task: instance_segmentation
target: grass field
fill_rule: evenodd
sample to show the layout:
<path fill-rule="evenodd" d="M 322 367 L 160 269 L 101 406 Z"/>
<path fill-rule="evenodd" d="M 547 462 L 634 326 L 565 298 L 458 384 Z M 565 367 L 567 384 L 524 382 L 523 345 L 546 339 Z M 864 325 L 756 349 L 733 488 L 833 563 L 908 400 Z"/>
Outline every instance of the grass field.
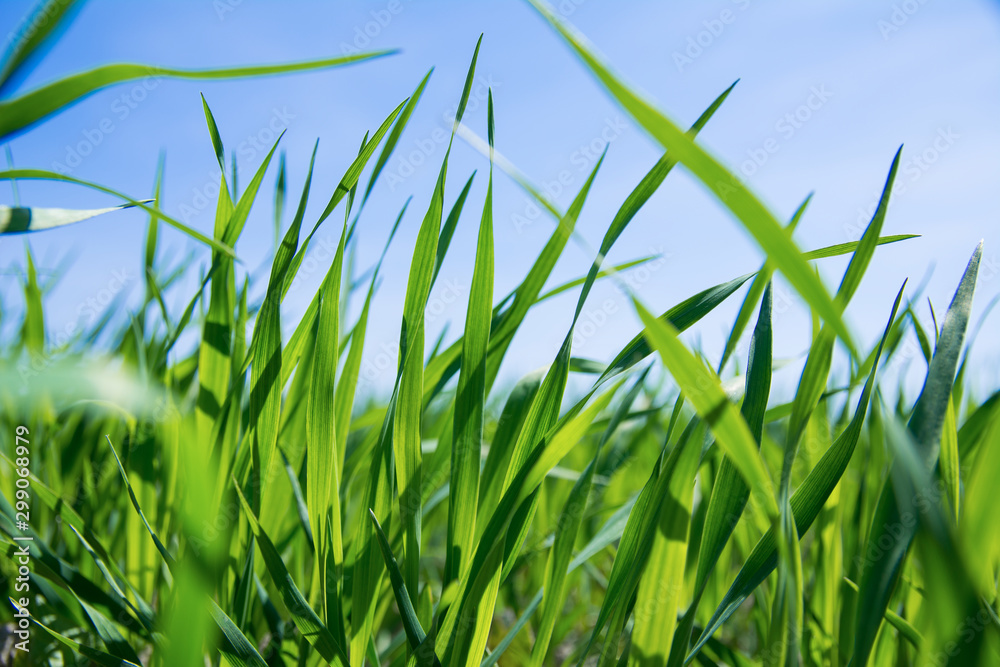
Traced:
<path fill-rule="evenodd" d="M 1000 393 L 975 395 L 968 355 L 979 328 L 969 319 L 983 246 L 970 250 L 969 265 L 940 267 L 956 288 L 951 303 L 934 318 L 918 317 L 921 289 L 905 283 L 884 310 L 884 335 L 859 341 L 843 320 L 844 311 L 885 244 L 906 244 L 911 235 L 881 235 L 901 154 L 892 159 L 877 209 L 858 242 L 801 250 L 790 233 L 808 213 L 808 198 L 790 220 L 779 220 L 735 174 L 695 140 L 732 89 L 722 92 L 690 128 L 680 127 L 613 73 L 588 43 L 539 1 L 530 0 L 608 93 L 665 151 L 624 201 L 579 280 L 557 285 L 549 278 L 602 171 L 599 160 L 565 212 L 528 181 L 519 183 L 558 223 L 518 287 L 507 295 L 494 291 L 494 177 L 503 178 L 503 124 L 489 98 L 487 128 L 460 126 L 476 70 L 477 43 L 458 103 L 454 132 L 485 134 L 490 178 L 484 201 L 468 195 L 467 174 L 449 174 L 446 151 L 433 193 L 416 193 L 395 224 L 419 224 L 400 319 L 399 361 L 390 396 L 380 398 L 358 390 L 371 304 L 381 268 L 354 266 L 355 227 L 427 84 L 427 77 L 361 140 L 357 156 L 332 193 L 311 182 L 288 183 L 272 148 L 240 192 L 209 104 L 204 105 L 208 134 L 223 171 L 212 232 L 193 230 L 160 210 L 161 171 L 148 201 L 40 169 L 0 171 L 2 181 L 63 180 L 103 191 L 149 213 L 141 306 L 123 323 L 115 302 L 86 330 L 59 337 L 46 329 L 45 284 L 28 252 L 17 335 L 3 340 L 0 391 L 0 572 L 5 593 L 0 663 L 22 665 L 671 665 L 1000 665 L 1000 525 L 990 502 L 1000 475 Z M 759 271 L 694 293 L 663 313 L 651 312 L 622 276 L 651 257 L 612 267 L 602 259 L 676 166 L 697 178 L 767 255 Z M 772 400 L 772 276 L 781 273 L 813 312 L 812 342 L 791 402 Z M 597 281 L 618 281 L 645 327 L 610 361 L 576 357 L 571 343 L 589 294 Z M 463 330 L 439 341 L 426 336 L 424 310 L 460 218 L 479 222 Z M 0 102 L 0 138 L 28 130 L 92 90 L 148 72 L 139 65 L 100 68 Z M 566 337 L 548 366 L 506 387 L 496 378 L 528 311 L 545 311 L 549 297 L 570 291 L 579 295 L 574 320 L 552 322 Z M 252 207 L 267 208 L 272 186 L 276 201 L 294 203 L 293 218 L 274 217 L 279 242 L 264 285 L 252 285 L 234 251 Z M 334 259 L 300 322 L 286 321 L 281 305 L 319 228 L 340 238 Z M 114 211 L 0 207 L 0 234 L 29 234 Z M 708 358 L 680 336 L 727 300 L 742 300 L 721 358 Z M 0 70 L 0 91 L 75 3 L 55 0 Z M 926 376 L 918 396 L 880 381 L 884 368 L 900 362 L 906 337 L 916 336 Z M 164 263 L 157 238 L 167 224 L 202 242 L 211 256 L 202 266 Z M 160 71 L 165 77 L 232 78 L 362 62 L 378 53 L 296 65 L 198 72 Z M 836 255 L 850 258 L 835 293 L 819 279 L 814 265 Z M 177 313 L 166 302 L 194 274 L 202 283 Z M 305 219 L 309 200 L 328 202 L 318 220 Z M 751 336 L 748 359 L 738 360 L 738 343 Z"/>

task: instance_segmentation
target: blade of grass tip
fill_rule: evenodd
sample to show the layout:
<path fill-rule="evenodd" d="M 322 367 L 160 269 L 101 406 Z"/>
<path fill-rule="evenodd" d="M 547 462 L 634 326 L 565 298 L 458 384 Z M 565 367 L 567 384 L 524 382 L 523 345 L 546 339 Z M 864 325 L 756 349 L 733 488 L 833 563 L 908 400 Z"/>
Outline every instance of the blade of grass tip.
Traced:
<path fill-rule="evenodd" d="M 881 620 L 901 571 L 901 566 L 917 529 L 916 522 L 903 522 L 892 477 L 883 486 L 870 528 L 864 554 L 878 557 L 866 557 L 860 583 L 852 665 L 867 665 Z M 981 242 L 971 257 L 943 322 L 940 336 L 928 369 L 924 385 L 914 407 L 907 427 L 917 444 L 917 452 L 929 470 L 937 464 L 943 426 L 945 421 L 958 362 L 965 336 L 982 250 Z M 877 546 L 884 535 L 889 535 L 890 548 Z"/>
<path fill-rule="evenodd" d="M 241 505 L 271 578 L 278 589 L 295 625 L 301 633 L 324 659 L 331 664 L 339 666 L 347 665 L 347 659 L 341 646 L 309 605 L 295 584 L 273 543 L 260 525 L 238 483 L 233 482 Z"/>
<path fill-rule="evenodd" d="M 677 637 L 672 645 L 669 663 L 672 667 L 681 664 L 687 652 L 698 606 L 717 562 L 747 504 L 749 497 L 749 489 L 731 459 L 725 456 L 713 485 L 701 539 L 692 601 L 677 630 Z M 769 281 L 763 292 L 760 309 L 751 342 L 743 403 L 740 410 L 759 449 L 762 440 L 764 419 L 771 385 L 773 332 L 771 320 L 772 306 L 772 287 Z"/>
<path fill-rule="evenodd" d="M 668 323 L 680 332 L 684 331 L 707 315 L 753 277 L 752 273 L 737 278 L 702 291 L 676 305 L 660 316 L 659 320 Z M 652 353 L 652 348 L 643 330 L 618 353 L 598 380 L 599 383 L 637 364 Z"/>
<path fill-rule="evenodd" d="M 798 533 L 800 537 L 808 530 L 845 472 L 858 442 L 873 390 L 879 359 L 890 334 L 898 325 L 897 314 L 906 283 L 904 282 L 897 295 L 877 353 L 851 421 L 834 443 L 823 455 L 793 495 L 790 501 Z M 687 665 L 695 658 L 711 637 L 769 575 L 777 565 L 777 550 L 773 527 L 756 544 L 735 579 L 685 660 Z"/>
<path fill-rule="evenodd" d="M 94 217 L 149 203 L 153 200 L 140 200 L 135 203 L 127 203 L 118 206 L 94 209 L 73 209 L 30 207 L 12 207 L 0 204 L 0 234 L 6 235 L 36 232 L 61 227 L 90 219 Z"/>
<path fill-rule="evenodd" d="M 427 636 L 420 624 L 404 583 L 402 574 L 393 555 L 387 538 L 374 513 L 369 510 L 369 516 L 373 524 L 383 558 L 389 575 L 391 587 L 393 591 L 406 636 L 410 646 L 413 651 L 416 664 L 420 667 L 440 667 L 440 663 L 433 649 L 433 643 L 427 641 Z"/>
<path fill-rule="evenodd" d="M 217 124 L 204 96 L 202 92 L 201 98 L 208 127 L 213 146 L 220 169 L 220 171 L 224 174 L 226 170 L 225 159 L 225 152 Z"/>
<path fill-rule="evenodd" d="M 373 169 L 364 193 L 359 211 L 365 204 L 375 183 L 392 154 L 413 112 L 421 97 L 434 68 L 431 68 L 418 85 L 406 103 L 390 133 Z M 394 183 L 392 189 L 396 188 Z"/>
<path fill-rule="evenodd" d="M 446 562 L 442 588 L 460 576 L 471 560 L 476 530 L 477 510 L 486 395 L 486 364 L 492 315 L 494 272 L 493 228 L 493 175 L 491 166 L 486 196 L 481 219 L 472 281 L 470 289 L 465 329 L 463 337 L 462 362 L 455 400 L 451 460 Z M 488 115 L 489 135 L 493 136 L 493 104 L 491 90 L 488 95 Z M 471 176 L 460 198 L 464 199 L 472 180 Z"/>
<path fill-rule="evenodd" d="M 6 93 L 27 76 L 37 63 L 46 53 L 51 42 L 71 24 L 79 10 L 84 5 L 84 0 L 47 0 L 34 8 L 31 14 L 25 16 L 19 24 L 17 30 L 8 36 L 9 41 L 0 65 L 0 94 Z"/>
<path fill-rule="evenodd" d="M 8 98 L 0 103 L 0 141 L 25 131 L 60 110 L 99 90 L 113 85 L 147 77 L 198 80 L 214 80 L 244 78 L 321 69 L 352 64 L 395 53 L 392 50 L 347 55 L 340 57 L 284 64 L 243 67 L 188 70 L 130 63 L 107 64 L 75 74 L 33 89 L 14 98 Z"/>
<path fill-rule="evenodd" d="M 283 300 L 287 293 L 303 260 L 311 240 L 322 224 L 332 213 L 342 199 L 355 187 L 364 168 L 395 119 L 405 105 L 405 100 L 393 110 L 376 131 L 371 140 L 366 142 L 362 150 L 349 167 L 340 181 L 318 220 L 304 240 L 294 257 L 289 268 L 281 294 Z"/>
<path fill-rule="evenodd" d="M 665 148 L 673 152 L 675 158 L 696 176 L 734 215 L 773 261 L 776 269 L 782 271 L 799 293 L 837 333 L 851 351 L 855 350 L 849 331 L 843 322 L 840 312 L 818 277 L 809 266 L 796 246 L 774 216 L 742 182 L 739 178 L 724 167 L 671 121 L 612 74 L 585 39 L 563 21 L 545 4 L 538 0 L 527 0 L 564 39 L 592 73 L 630 115 Z"/>
<path fill-rule="evenodd" d="M 147 200 L 136 200 L 122 193 L 100 185 L 55 172 L 37 169 L 13 169 L 0 172 L 0 180 L 46 180 L 73 183 L 123 199 L 128 205 L 139 208 L 152 215 L 185 234 L 212 248 L 235 258 L 234 249 L 223 245 L 167 215 L 157 208 L 150 207 Z"/>

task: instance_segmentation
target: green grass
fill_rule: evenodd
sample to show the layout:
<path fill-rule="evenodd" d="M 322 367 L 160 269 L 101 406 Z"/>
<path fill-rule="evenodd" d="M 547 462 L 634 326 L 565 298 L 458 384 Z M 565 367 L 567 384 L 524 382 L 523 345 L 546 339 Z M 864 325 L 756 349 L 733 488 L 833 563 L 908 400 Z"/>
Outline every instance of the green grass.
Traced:
<path fill-rule="evenodd" d="M 276 251 L 265 286 L 249 285 L 234 250 L 271 171 L 276 171 L 275 201 L 295 197 L 273 147 L 238 197 L 219 128 L 204 102 L 209 136 L 223 172 L 211 234 L 187 228 L 161 211 L 162 164 L 149 201 L 42 170 L 10 169 L 1 178 L 62 180 L 98 189 L 148 213 L 142 306 L 123 324 L 112 306 L 90 329 L 58 343 L 46 334 L 45 291 L 28 252 L 17 334 L 2 342 L 0 505 L 1 586 L 12 601 L 0 618 L 13 631 L 19 600 L 15 537 L 30 536 L 31 654 L 16 654 L 14 664 L 111 665 L 710 665 L 994 665 L 1000 661 L 1000 534 L 992 501 L 1000 469 L 1000 393 L 973 395 L 967 330 L 982 247 L 977 248 L 963 274 L 948 266 L 958 288 L 942 319 L 922 322 L 913 310 L 921 291 L 901 285 L 877 340 L 856 340 L 841 317 L 883 245 L 913 238 L 881 235 L 900 155 L 893 158 L 878 206 L 860 241 L 802 252 L 791 234 L 808 216 L 806 200 L 786 225 L 695 138 L 733 89 L 724 90 L 687 131 L 633 91 L 573 29 L 531 0 L 609 93 L 665 150 L 613 217 L 590 267 L 580 279 L 554 286 L 550 278 L 592 190 L 602 187 L 600 160 L 564 213 L 519 174 L 510 174 L 558 223 L 515 291 L 494 293 L 494 146 L 503 146 L 504 124 L 488 102 L 488 183 L 480 212 L 467 175 L 448 178 L 449 144 L 414 243 L 400 322 L 399 364 L 388 401 L 358 393 L 370 309 L 382 266 L 354 267 L 355 227 L 428 82 L 429 75 L 371 131 L 333 192 L 318 192 L 310 165 L 291 221 L 275 213 Z M 695 176 L 767 254 L 760 271 L 700 291 L 659 315 L 620 276 L 649 257 L 611 267 L 603 261 L 636 214 L 678 165 Z M 429 347 L 423 313 L 463 211 L 480 219 L 464 331 Z M 771 279 L 776 272 L 786 277 L 814 313 L 813 339 L 792 400 L 782 405 L 770 397 L 774 364 Z M 620 281 L 644 328 L 607 362 L 573 356 L 574 329 L 594 284 Z M 550 365 L 505 388 L 496 378 L 527 313 L 568 290 L 578 293 L 575 314 Z M 131 76 L 130 66 L 86 72 L 0 103 L 0 136 L 27 129 L 83 95 Z M 321 225 L 334 226 L 339 242 L 334 259 L 300 322 L 283 321 L 281 305 Z M 195 267 L 165 265 L 156 244 L 163 223 L 201 240 L 209 254 L 199 289 L 180 313 L 165 304 Z M 680 335 L 741 291 L 744 297 L 720 359 L 706 358 Z M 0 234 L 30 233 L 113 211 L 2 207 Z M 916 400 L 879 379 L 912 334 L 920 341 L 928 370 Z M 297 65 L 199 72 L 157 71 L 173 76 L 232 77 L 347 64 L 339 59 Z M 813 263 L 849 254 L 849 264 L 835 293 L 820 282 Z M 32 34 L 0 68 L 0 91 L 45 36 Z M 750 326 L 752 343 L 735 397 L 730 380 L 736 346 Z M 455 141 L 476 70 L 477 42 L 455 115 Z M 330 198 L 316 222 L 305 218 L 314 197 Z M 30 455 L 29 495 L 17 492 L 26 455 Z M 407 202 L 384 245 L 388 247 L 403 218 L 414 218 Z M 30 433 L 26 452 L 13 438 L 20 425 Z M 833 367 L 837 343 L 846 351 L 847 367 Z M 55 1 L 49 10 L 62 17 L 74 3 Z M 18 513 L 28 510 L 31 530 L 17 528 Z M 192 347 L 178 343 L 185 332 L 198 334 Z"/>

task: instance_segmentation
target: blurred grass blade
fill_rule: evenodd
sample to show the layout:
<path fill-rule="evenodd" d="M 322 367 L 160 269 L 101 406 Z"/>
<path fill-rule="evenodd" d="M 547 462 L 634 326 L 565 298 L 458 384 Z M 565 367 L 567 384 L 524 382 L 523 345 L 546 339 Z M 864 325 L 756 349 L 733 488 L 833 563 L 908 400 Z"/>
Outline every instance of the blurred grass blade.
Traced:
<path fill-rule="evenodd" d="M 48 50 L 49 43 L 61 33 L 73 20 L 76 14 L 85 3 L 85 0 L 46 0 L 37 5 L 28 16 L 23 17 L 17 27 L 17 33 L 11 32 L 7 37 L 7 44 L 0 65 L 0 94 L 2 94 L 25 78 Z"/>
<path fill-rule="evenodd" d="M 100 66 L 39 87 L 12 99 L 0 100 L 0 140 L 4 140 L 16 133 L 23 132 L 58 111 L 97 91 L 112 85 L 144 78 L 161 79 L 167 78 L 212 80 L 244 78 L 329 68 L 352 64 L 391 54 L 394 51 L 378 51 L 310 61 L 272 65 L 194 70 L 188 70 L 138 64 L 124 63 Z"/>

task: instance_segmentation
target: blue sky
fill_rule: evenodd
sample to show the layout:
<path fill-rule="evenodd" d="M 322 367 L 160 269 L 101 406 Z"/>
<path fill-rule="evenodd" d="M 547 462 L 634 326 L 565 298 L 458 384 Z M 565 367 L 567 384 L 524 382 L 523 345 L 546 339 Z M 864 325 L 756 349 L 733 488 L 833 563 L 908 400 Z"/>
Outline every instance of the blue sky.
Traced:
<path fill-rule="evenodd" d="M 480 2 L 389 0 L 344 3 L 248 0 L 90 1 L 58 44 L 20 85 L 19 92 L 80 69 L 120 60 L 191 68 L 323 58 L 353 49 L 401 48 L 400 54 L 344 69 L 238 82 L 159 81 L 119 86 L 98 93 L 9 142 L 17 166 L 62 170 L 140 197 L 150 194 L 159 153 L 166 152 L 165 210 L 210 234 L 217 167 L 198 95 L 205 93 L 228 150 L 236 150 L 242 184 L 263 159 L 262 142 L 284 128 L 290 182 L 286 221 L 291 218 L 315 139 L 321 142 L 306 223 L 311 228 L 362 139 L 435 67 L 426 93 L 360 220 L 358 271 L 375 261 L 397 212 L 411 194 L 413 201 L 389 255 L 373 312 L 362 383 L 381 390 L 391 382 L 410 252 L 446 146 L 438 140 L 457 101 L 476 38 L 485 33 L 466 125 L 485 136 L 485 89 L 495 93 L 497 148 L 566 208 L 607 143 L 608 153 L 577 227 L 586 244 L 570 244 L 553 274 L 552 284 L 584 274 L 616 209 L 661 153 L 657 145 L 623 114 L 526 3 L 510 0 Z M 926 294 L 942 314 L 976 242 L 987 239 L 973 322 L 1000 288 L 1000 187 L 1000 11 L 986 1 L 763 2 L 751 0 L 675 3 L 598 0 L 563 0 L 556 8 L 595 43 L 616 69 L 685 126 L 738 77 L 733 94 L 701 135 L 701 142 L 732 168 L 784 219 L 810 191 L 816 195 L 795 236 L 803 249 L 855 240 L 869 218 L 897 147 L 904 143 L 903 165 L 883 233 L 917 233 L 921 238 L 881 249 L 846 315 L 860 342 L 874 343 L 904 277 L 914 286 L 933 269 Z M 700 290 L 758 268 L 762 255 L 740 226 L 688 175 L 677 169 L 633 222 L 610 254 L 614 263 L 657 252 L 664 257 L 632 280 L 646 303 L 659 312 Z M 2 240 L 3 301 L 10 313 L 21 309 L 15 277 L 27 239 L 43 270 L 73 258 L 68 274 L 46 301 L 50 332 L 88 323 L 87 304 L 120 288 L 141 298 L 140 264 L 146 218 L 127 210 L 61 230 Z M 479 172 L 431 301 L 428 340 L 449 321 L 451 339 L 461 330 L 488 165 L 475 149 L 456 139 L 445 202 L 449 207 L 473 169 Z M 498 174 L 495 193 L 496 295 L 503 295 L 519 283 L 554 226 L 508 178 Z M 595 289 L 584 312 L 587 335 L 579 336 L 577 355 L 607 360 L 638 331 L 637 319 L 619 288 L 608 282 Z M 550 361 L 569 326 L 576 295 L 569 293 L 531 314 L 501 374 L 507 382 Z M 808 346 L 809 317 L 792 288 L 777 284 L 775 357 L 797 358 Z M 273 166 L 237 251 L 251 270 L 267 259 L 272 247 Z M 316 236 L 316 251 L 283 309 L 286 322 L 297 321 L 330 264 L 326 247 L 340 235 L 336 215 Z M 113 199 L 72 185 L 22 182 L 19 194 L 24 205 L 82 207 L 113 205 Z M 996 313 L 976 344 L 977 381 L 983 388 L 1000 386 L 1000 341 Z M 717 360 L 740 298 L 734 298 L 687 336 Z M 170 229 L 160 243 L 165 252 L 205 265 L 208 251 Z M 9 31 L 32 3 L 5 1 L 2 31 Z M 824 260 L 817 267 L 833 290 L 847 260 Z M 167 295 L 168 304 L 179 313 L 194 287 L 190 281 Z M 794 371 L 776 377 L 777 391 L 788 393 Z M 0 201 L 10 203 L 12 191 L 3 183 Z"/>

